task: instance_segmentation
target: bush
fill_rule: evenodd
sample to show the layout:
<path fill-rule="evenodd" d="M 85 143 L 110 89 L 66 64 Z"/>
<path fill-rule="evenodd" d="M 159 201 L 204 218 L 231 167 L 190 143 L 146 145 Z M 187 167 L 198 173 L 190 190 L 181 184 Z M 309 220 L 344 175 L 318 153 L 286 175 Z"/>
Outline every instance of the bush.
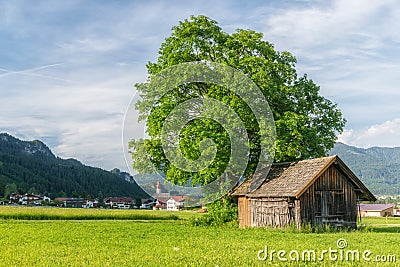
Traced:
<path fill-rule="evenodd" d="M 50 201 L 46 200 L 45 200 L 41 202 L 41 205 L 44 206 L 50 206 L 51 205 Z"/>
<path fill-rule="evenodd" d="M 191 220 L 191 224 L 197 226 L 217 226 L 229 223 L 233 224 L 237 224 L 237 220 L 238 212 L 237 206 L 233 199 L 229 197 L 224 197 L 215 201 L 207 206 L 208 213 L 205 215 Z"/>

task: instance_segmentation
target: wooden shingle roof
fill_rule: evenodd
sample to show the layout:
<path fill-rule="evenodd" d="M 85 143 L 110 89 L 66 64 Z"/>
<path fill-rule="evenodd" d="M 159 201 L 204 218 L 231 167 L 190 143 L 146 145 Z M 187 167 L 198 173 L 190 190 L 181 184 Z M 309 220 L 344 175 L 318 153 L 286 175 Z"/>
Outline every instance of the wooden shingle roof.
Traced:
<path fill-rule="evenodd" d="M 261 197 L 298 197 L 307 190 L 310 185 L 326 170 L 334 163 L 341 169 L 352 182 L 357 190 L 362 193 L 359 195 L 363 198 L 370 200 L 375 200 L 375 198 L 372 194 L 362 183 L 350 169 L 340 160 L 338 156 L 329 156 L 320 158 L 298 161 L 299 162 L 281 163 L 273 164 L 260 187 L 252 192 L 250 192 L 250 186 L 252 178 L 256 179 L 260 177 L 250 177 L 232 191 L 231 195 L 236 196 Z M 266 168 L 265 173 L 261 171 L 258 175 L 265 176 Z"/>

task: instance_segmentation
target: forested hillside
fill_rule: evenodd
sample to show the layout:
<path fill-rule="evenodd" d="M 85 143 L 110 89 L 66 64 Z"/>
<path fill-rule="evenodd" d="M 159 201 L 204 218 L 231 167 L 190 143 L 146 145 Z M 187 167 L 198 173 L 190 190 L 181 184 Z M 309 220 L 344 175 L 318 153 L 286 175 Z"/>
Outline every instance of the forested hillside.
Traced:
<path fill-rule="evenodd" d="M 74 159 L 63 159 L 56 157 L 46 145 L 40 141 L 22 141 L 4 133 L 0 135 L 0 196 L 11 192 L 15 188 L 21 193 L 31 192 L 44 194 L 45 193 L 53 197 L 59 196 L 88 197 L 126 196 L 137 197 L 146 197 L 147 195 L 136 183 L 133 179 L 126 179 L 130 176 L 127 173 L 116 171 L 111 172 L 98 168 L 86 166 Z"/>
<path fill-rule="evenodd" d="M 375 147 L 364 149 L 351 146 L 341 143 L 336 143 L 334 148 L 330 152 L 331 155 L 338 155 L 353 171 L 366 185 L 373 193 L 380 195 L 394 195 L 400 193 L 400 148 L 398 147 L 393 148 Z"/>

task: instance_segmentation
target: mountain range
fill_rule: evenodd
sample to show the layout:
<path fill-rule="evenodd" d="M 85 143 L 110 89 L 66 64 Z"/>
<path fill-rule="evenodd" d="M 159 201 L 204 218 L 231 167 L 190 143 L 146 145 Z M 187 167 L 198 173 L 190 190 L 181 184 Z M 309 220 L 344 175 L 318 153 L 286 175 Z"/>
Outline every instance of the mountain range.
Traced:
<path fill-rule="evenodd" d="M 330 152 L 330 155 L 338 155 L 373 193 L 379 195 L 395 195 L 400 194 L 400 147 L 389 148 L 385 147 L 373 147 L 365 149 L 351 146 L 338 142 Z"/>
<path fill-rule="evenodd" d="M 112 196 L 127 196 L 135 198 L 145 198 L 149 196 L 137 185 L 133 177 L 128 174 L 117 169 L 108 171 L 98 168 L 87 166 L 75 159 L 63 159 L 55 156 L 49 148 L 42 142 L 38 140 L 30 141 L 22 141 L 6 133 L 0 133 L 0 195 L 4 195 L 6 185 L 15 184 L 17 190 L 21 193 L 33 192 L 50 195 L 50 197 L 65 196 L 96 197 L 100 198 Z"/>

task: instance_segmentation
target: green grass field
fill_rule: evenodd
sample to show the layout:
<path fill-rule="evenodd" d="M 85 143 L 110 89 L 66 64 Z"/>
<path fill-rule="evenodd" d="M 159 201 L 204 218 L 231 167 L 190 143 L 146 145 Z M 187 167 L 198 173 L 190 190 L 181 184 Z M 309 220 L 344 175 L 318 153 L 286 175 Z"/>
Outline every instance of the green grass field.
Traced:
<path fill-rule="evenodd" d="M 175 220 L 179 219 L 178 213 L 182 219 L 190 215 L 185 213 L 161 211 L 159 212 L 154 212 L 150 210 L 129 210 L 107 209 L 82 209 L 37 207 L 15 206 L 0 206 L 0 219 L 32 220 Z"/>
<path fill-rule="evenodd" d="M 232 226 L 220 227 L 196 227 L 189 224 L 189 218 L 202 215 L 190 212 L 182 212 L 172 213 L 159 211 L 119 210 L 100 210 L 0 207 L 0 214 L 0 262 L 1 266 L 395 266 L 400 266 L 400 246 L 399 242 L 400 220 L 396 218 L 384 219 L 363 219 L 364 229 L 355 231 L 330 233 L 302 233 L 289 229 L 284 230 L 268 229 L 239 229 Z M 314 250 L 316 254 L 316 261 L 307 261 L 307 252 L 305 255 L 306 261 L 301 260 L 301 253 Z M 360 261 L 356 261 L 346 260 L 346 253 L 357 250 L 360 254 Z M 276 251 L 269 257 L 272 250 L 285 250 L 286 254 L 280 258 L 288 258 L 286 262 L 279 260 Z M 337 250 L 337 253 L 332 252 L 332 259 L 336 254 L 337 260 L 330 260 L 328 252 L 323 254 L 324 260 L 320 261 L 322 250 Z M 338 239 L 346 239 L 347 247 L 339 249 L 337 243 Z M 362 259 L 362 253 L 368 250 L 372 253 L 368 255 L 370 262 Z M 289 256 L 296 257 L 294 250 L 299 252 L 299 261 L 290 261 Z M 385 259 L 392 262 L 375 262 L 378 255 Z M 268 257 L 264 260 L 258 259 L 266 256 L 264 252 L 266 245 L 268 249 Z M 88 221 L 87 216 L 99 216 Z M 30 220 L 26 220 L 28 214 L 33 214 Z M 35 218 L 51 218 L 42 221 Z M 396 256 L 396 261 L 392 258 L 392 254 Z M 340 260 L 341 252 L 344 260 Z M 40 213 L 47 216 L 40 217 Z"/>

